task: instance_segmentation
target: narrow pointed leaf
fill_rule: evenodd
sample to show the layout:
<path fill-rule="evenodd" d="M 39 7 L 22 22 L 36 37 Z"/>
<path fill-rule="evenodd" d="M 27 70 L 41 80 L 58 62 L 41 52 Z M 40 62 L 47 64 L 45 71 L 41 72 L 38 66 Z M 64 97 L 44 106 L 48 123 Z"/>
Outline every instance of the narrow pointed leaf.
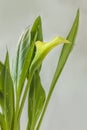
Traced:
<path fill-rule="evenodd" d="M 2 105 L 1 103 L 2 107 L 1 105 L 3 112 L 3 113 L 5 117 L 6 125 L 9 130 L 11 130 L 12 120 L 13 120 L 14 106 L 14 94 L 13 87 L 13 83 L 10 73 L 9 61 L 9 57 L 8 53 L 6 53 L 5 64 L 5 65 L 1 63 L 0 65 L 0 69 L 2 66 L 2 69 L 0 71 L 0 88 L 2 88 L 1 94 L 2 96 Z"/>
<path fill-rule="evenodd" d="M 42 86 L 40 78 L 38 71 L 36 72 L 35 72 L 31 85 L 29 93 L 28 104 L 28 119 L 29 117 L 28 125 L 28 129 L 30 126 L 30 130 L 34 129 L 37 121 L 40 115 L 44 104 L 45 98 L 46 97 L 45 92 Z"/>
<path fill-rule="evenodd" d="M 1 97 L 2 95 L 2 101 L 0 98 L 0 102 L 1 100 L 2 102 L 1 106 L 2 104 L 3 113 L 5 117 L 7 126 L 9 129 L 10 130 L 11 130 L 11 125 L 13 117 L 14 102 L 14 96 L 13 87 L 13 83 L 11 77 L 11 76 L 8 69 L 7 70 L 8 66 L 7 68 L 4 64 L 2 67 L 2 71 L 0 73 L 0 88 L 4 88 L 2 90 Z"/>
<path fill-rule="evenodd" d="M 79 23 L 79 11 L 78 9 L 76 17 L 73 24 L 71 29 L 67 37 L 67 40 L 71 41 L 71 44 L 64 44 L 61 52 L 57 67 L 53 78 L 50 90 L 52 93 L 52 89 L 53 90 L 56 83 L 60 75 L 67 60 L 71 51 L 72 50 L 75 43 L 75 39 L 77 34 Z"/>
<path fill-rule="evenodd" d="M 5 117 L 7 124 L 8 128 L 11 130 L 12 121 L 13 121 L 14 107 L 14 94 L 13 83 L 10 72 L 9 61 L 8 53 L 7 52 L 5 63 L 5 65 L 3 69 L 4 71 L 4 82 L 3 80 L 4 84 L 4 107 Z"/>
<path fill-rule="evenodd" d="M 5 81 L 5 70 L 7 70 L 10 76 L 10 65 L 9 65 L 9 55 L 7 50 L 6 57 L 5 57 L 5 61 L 4 64 L 0 62 L 0 103 L 1 103 L 2 111 L 4 109 L 4 99 L 5 99 L 5 96 L 6 94 L 5 94 L 5 82 L 4 81 Z M 12 106 L 12 109 L 13 109 L 13 106 Z M 4 65 L 4 64 L 6 64 Z M 7 86 L 7 85 L 6 86 Z"/>
<path fill-rule="evenodd" d="M 7 51 L 5 59 L 5 63 L 4 63 L 10 73 L 10 67 L 9 60 L 9 56 L 8 51 Z"/>
<path fill-rule="evenodd" d="M 5 75 L 4 80 L 4 108 L 6 119 L 8 126 L 9 129 L 11 129 L 11 125 L 13 124 L 11 124 L 13 119 L 14 105 L 14 97 L 13 86 L 13 82 L 11 76 L 9 72 L 5 67 L 4 69 L 4 77 Z"/>

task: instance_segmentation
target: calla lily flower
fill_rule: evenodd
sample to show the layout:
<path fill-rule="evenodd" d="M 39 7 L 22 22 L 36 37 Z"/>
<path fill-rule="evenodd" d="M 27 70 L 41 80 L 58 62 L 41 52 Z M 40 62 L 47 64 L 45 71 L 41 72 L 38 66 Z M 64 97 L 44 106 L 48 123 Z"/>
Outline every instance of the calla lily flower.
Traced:
<path fill-rule="evenodd" d="M 50 51 L 55 47 L 60 44 L 65 43 L 70 43 L 70 41 L 69 41 L 64 38 L 59 36 L 59 37 L 54 38 L 54 39 L 49 42 L 45 42 L 39 41 L 35 42 L 36 48 L 36 53 L 34 58 L 31 64 L 30 70 L 36 70 L 41 64 L 43 60 Z"/>

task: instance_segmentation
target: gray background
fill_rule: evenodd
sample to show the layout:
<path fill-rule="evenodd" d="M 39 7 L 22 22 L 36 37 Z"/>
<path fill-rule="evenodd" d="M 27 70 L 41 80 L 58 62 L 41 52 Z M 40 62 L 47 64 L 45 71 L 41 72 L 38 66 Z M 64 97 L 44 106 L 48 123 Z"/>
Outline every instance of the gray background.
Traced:
<path fill-rule="evenodd" d="M 41 15 L 43 23 L 43 27 L 44 41 L 48 41 L 52 39 L 54 37 L 60 35 L 66 37 L 74 19 L 76 12 L 76 11 L 79 6 L 80 10 L 80 24 L 78 36 L 76 42 L 74 49 L 71 54 L 60 78 L 58 83 L 57 84 L 51 100 L 43 121 L 41 128 L 41 130 L 87 130 L 87 0 L 33 0 L 0 0 L 0 59 L 4 59 L 5 54 L 6 50 L 6 46 L 8 47 L 10 54 L 11 61 L 14 54 L 15 50 L 19 37 L 21 33 L 26 27 L 26 26 L 31 25 L 35 18 L 39 15 Z M 54 71 L 57 64 L 57 60 L 61 49 L 61 46 L 52 51 L 46 58 L 44 61 L 41 73 L 42 82 L 47 92 L 48 92 L 49 87 L 52 77 Z M 27 100 L 26 102 L 21 121 L 21 130 L 24 130 L 26 122 L 27 122 Z"/>

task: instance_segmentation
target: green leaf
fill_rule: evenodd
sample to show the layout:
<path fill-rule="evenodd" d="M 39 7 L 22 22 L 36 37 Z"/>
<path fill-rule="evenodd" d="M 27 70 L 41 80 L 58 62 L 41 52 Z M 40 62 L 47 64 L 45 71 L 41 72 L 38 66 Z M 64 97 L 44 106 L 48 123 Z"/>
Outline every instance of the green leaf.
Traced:
<path fill-rule="evenodd" d="M 12 120 L 13 120 L 14 106 L 14 96 L 13 83 L 10 73 L 9 60 L 9 56 L 7 51 L 5 61 L 5 66 L 4 64 L 0 64 L 1 67 L 2 65 L 2 68 L 0 74 L 0 88 L 2 88 L 1 95 L 2 93 L 2 105 L 3 113 L 5 117 L 7 129 L 11 130 Z"/>
<path fill-rule="evenodd" d="M 1 130 L 6 130 L 6 124 L 4 116 L 0 113 L 0 122 Z"/>
<path fill-rule="evenodd" d="M 9 58 L 8 50 L 7 50 L 5 59 L 5 63 L 4 63 L 9 72 L 10 72 L 10 69 Z"/>
<path fill-rule="evenodd" d="M 8 51 L 7 51 L 5 59 L 5 61 L 4 66 L 5 64 L 3 71 L 4 69 L 4 108 L 5 114 L 6 118 L 5 116 L 7 123 L 7 127 L 10 129 L 13 129 L 11 128 L 12 126 L 13 119 L 14 113 L 14 90 L 12 78 L 10 73 L 10 69 L 9 56 Z"/>
<path fill-rule="evenodd" d="M 3 64 L 0 60 L 0 73 L 1 73 L 3 65 Z"/>
<path fill-rule="evenodd" d="M 4 115 L 6 120 L 7 126 L 9 129 L 10 130 L 11 130 L 11 125 L 13 117 L 14 102 L 14 97 L 13 88 L 13 84 L 10 73 L 9 72 L 6 66 L 3 65 L 2 71 L 0 75 L 0 87 L 4 88 L 3 89 L 2 94 L 2 101 L 1 99 L 2 103 L 1 105 L 2 105 Z"/>
<path fill-rule="evenodd" d="M 71 43 L 69 41 L 61 37 L 57 37 L 55 38 L 51 41 L 46 43 L 44 42 L 38 41 L 35 43 L 36 47 L 36 53 L 34 58 L 31 64 L 30 69 L 31 72 L 37 69 L 41 64 L 43 60 L 46 56 L 53 48 L 62 43 Z"/>
<path fill-rule="evenodd" d="M 3 65 L 1 61 L 0 64 L 0 97 L 2 97 L 4 92 L 3 83 L 3 75 L 2 77 Z"/>
<path fill-rule="evenodd" d="M 39 17 L 38 16 L 34 23 L 30 29 L 28 27 L 25 32 L 22 36 L 21 40 L 20 40 L 16 54 L 16 56 L 14 62 L 13 70 L 14 70 L 13 74 L 13 78 L 15 87 L 17 87 L 18 91 L 18 93 L 19 97 L 20 97 L 24 83 L 26 77 L 28 72 L 28 69 L 30 65 L 32 58 L 32 54 L 34 57 L 35 49 L 36 48 L 30 49 L 30 47 L 32 44 L 33 43 L 38 39 L 38 40 L 42 40 L 42 31 L 41 18 Z"/>
<path fill-rule="evenodd" d="M 33 40 L 37 32 L 37 36 L 36 41 L 39 41 L 37 40 L 42 41 L 43 41 L 42 27 L 41 17 L 39 15 L 35 20 L 33 26 L 32 24 L 31 33 L 31 40 Z"/>
<path fill-rule="evenodd" d="M 27 52 L 26 58 L 24 62 L 23 68 L 22 69 L 22 73 L 20 77 L 19 83 L 17 91 L 17 96 L 20 98 L 22 90 L 23 85 L 27 74 L 28 68 L 29 67 L 33 56 L 34 44 L 33 42 L 29 49 L 28 54 Z"/>
<path fill-rule="evenodd" d="M 3 80 L 4 84 L 4 108 L 6 121 L 8 126 L 9 130 L 11 130 L 11 124 L 13 119 L 14 107 L 14 96 L 13 83 L 11 76 L 9 72 L 6 67 L 2 68 L 4 69 L 4 82 Z"/>
<path fill-rule="evenodd" d="M 29 93 L 28 104 L 28 119 L 29 117 L 28 126 L 28 130 L 30 126 L 30 130 L 33 130 L 34 129 L 38 119 L 40 115 L 45 101 L 45 96 L 46 98 L 45 92 L 42 86 L 40 78 L 38 71 L 36 72 L 35 72 L 31 85 Z"/>
<path fill-rule="evenodd" d="M 2 109 L 3 112 L 4 100 L 4 81 L 3 83 L 4 79 L 3 66 L 3 65 L 0 61 L 0 105 Z"/>
<path fill-rule="evenodd" d="M 51 88 L 52 89 L 53 89 L 60 75 L 67 60 L 71 51 L 73 48 L 75 41 L 75 39 L 77 34 L 79 23 L 79 11 L 78 9 L 76 17 L 73 24 L 71 29 L 67 37 L 67 40 L 71 41 L 71 44 L 64 44 L 64 45 L 61 52 L 57 67 L 52 81 Z"/>
<path fill-rule="evenodd" d="M 12 123 L 11 125 L 13 118 L 14 103 L 14 93 L 13 86 L 13 82 L 11 78 L 10 71 L 9 60 L 9 56 L 7 51 L 5 59 L 5 63 L 4 64 L 0 62 L 0 103 L 2 110 L 3 113 L 5 117 L 6 121 L 6 125 L 9 130 L 11 130 L 11 127 Z"/>
<path fill-rule="evenodd" d="M 19 42 L 16 54 L 16 56 L 13 63 L 13 78 L 15 87 L 17 87 L 19 83 L 19 79 L 22 72 L 22 70 L 25 58 L 26 58 L 27 50 L 28 50 L 30 45 L 29 46 L 30 40 L 29 34 L 30 36 L 29 28 L 27 29 L 26 30 L 23 34 Z"/>
<path fill-rule="evenodd" d="M 2 113 L 3 113 L 3 99 L 4 101 L 2 93 L 0 91 L 0 105 Z"/>
<path fill-rule="evenodd" d="M 4 96 L 5 96 L 4 92 L 5 88 L 4 87 L 5 73 L 4 70 L 5 72 L 5 68 L 6 66 L 6 68 L 10 74 L 10 68 L 9 61 L 9 57 L 8 50 L 6 54 L 5 60 L 4 64 L 3 65 L 3 63 L 0 62 L 0 103 L 3 111 L 3 106 L 4 108 L 3 104 L 4 106 L 3 102 L 4 104 Z M 4 67 L 4 65 L 5 64 L 5 65 Z"/>

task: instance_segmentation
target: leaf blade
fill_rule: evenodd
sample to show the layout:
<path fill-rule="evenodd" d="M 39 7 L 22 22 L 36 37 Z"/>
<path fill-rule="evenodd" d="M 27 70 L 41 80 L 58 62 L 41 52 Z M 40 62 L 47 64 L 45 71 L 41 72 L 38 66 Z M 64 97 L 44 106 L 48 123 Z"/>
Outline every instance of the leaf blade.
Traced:
<path fill-rule="evenodd" d="M 23 35 L 21 39 L 18 47 L 17 54 L 15 60 L 16 58 L 16 63 L 14 67 L 13 68 L 14 70 L 13 75 L 14 75 L 13 77 L 15 86 L 18 88 L 18 92 L 19 94 L 17 95 L 21 95 L 22 90 L 23 86 L 28 70 L 30 63 L 29 61 L 28 61 L 30 57 L 27 57 L 30 49 L 29 49 L 32 43 L 36 41 L 37 39 L 41 40 L 43 39 L 42 30 L 42 25 L 40 16 L 38 17 L 37 17 L 35 21 L 34 22 L 34 23 L 30 29 L 28 28 L 27 30 Z M 35 52 L 35 47 L 32 51 L 33 56 Z M 25 69 L 25 65 L 26 67 L 26 72 Z M 25 45 L 26 43 L 26 47 L 25 49 Z M 23 52 L 22 54 L 20 53 Z M 21 82 L 22 80 L 22 84 Z"/>
<path fill-rule="evenodd" d="M 3 65 L 2 71 L 3 69 L 2 73 L 3 81 L 2 79 L 3 85 L 2 83 L 4 91 L 3 92 L 3 98 L 4 96 L 3 101 L 3 105 L 4 103 L 3 108 L 4 110 L 3 111 L 6 122 L 7 129 L 11 130 L 13 118 L 14 110 L 14 94 L 13 83 L 10 72 L 9 56 L 9 55 L 8 52 L 6 54 L 5 61 Z"/>
<path fill-rule="evenodd" d="M 45 92 L 42 86 L 39 74 L 38 70 L 37 72 L 35 72 L 31 85 L 29 93 L 28 102 L 28 114 L 29 122 L 28 123 L 30 124 L 28 124 L 31 130 L 34 129 L 38 119 L 41 113 L 41 111 L 43 107 L 45 100 L 46 97 Z"/>
<path fill-rule="evenodd" d="M 0 122 L 1 128 L 2 130 L 6 130 L 6 123 L 3 115 L 2 114 L 1 112 L 0 115 Z"/>
<path fill-rule="evenodd" d="M 78 10 L 73 24 L 69 33 L 67 37 L 67 40 L 71 41 L 71 44 L 64 44 L 61 52 L 57 67 L 52 81 L 51 86 L 53 86 L 53 89 L 60 75 L 67 60 L 70 53 L 73 48 L 75 41 L 76 36 L 77 34 L 79 23 L 79 10 Z"/>

